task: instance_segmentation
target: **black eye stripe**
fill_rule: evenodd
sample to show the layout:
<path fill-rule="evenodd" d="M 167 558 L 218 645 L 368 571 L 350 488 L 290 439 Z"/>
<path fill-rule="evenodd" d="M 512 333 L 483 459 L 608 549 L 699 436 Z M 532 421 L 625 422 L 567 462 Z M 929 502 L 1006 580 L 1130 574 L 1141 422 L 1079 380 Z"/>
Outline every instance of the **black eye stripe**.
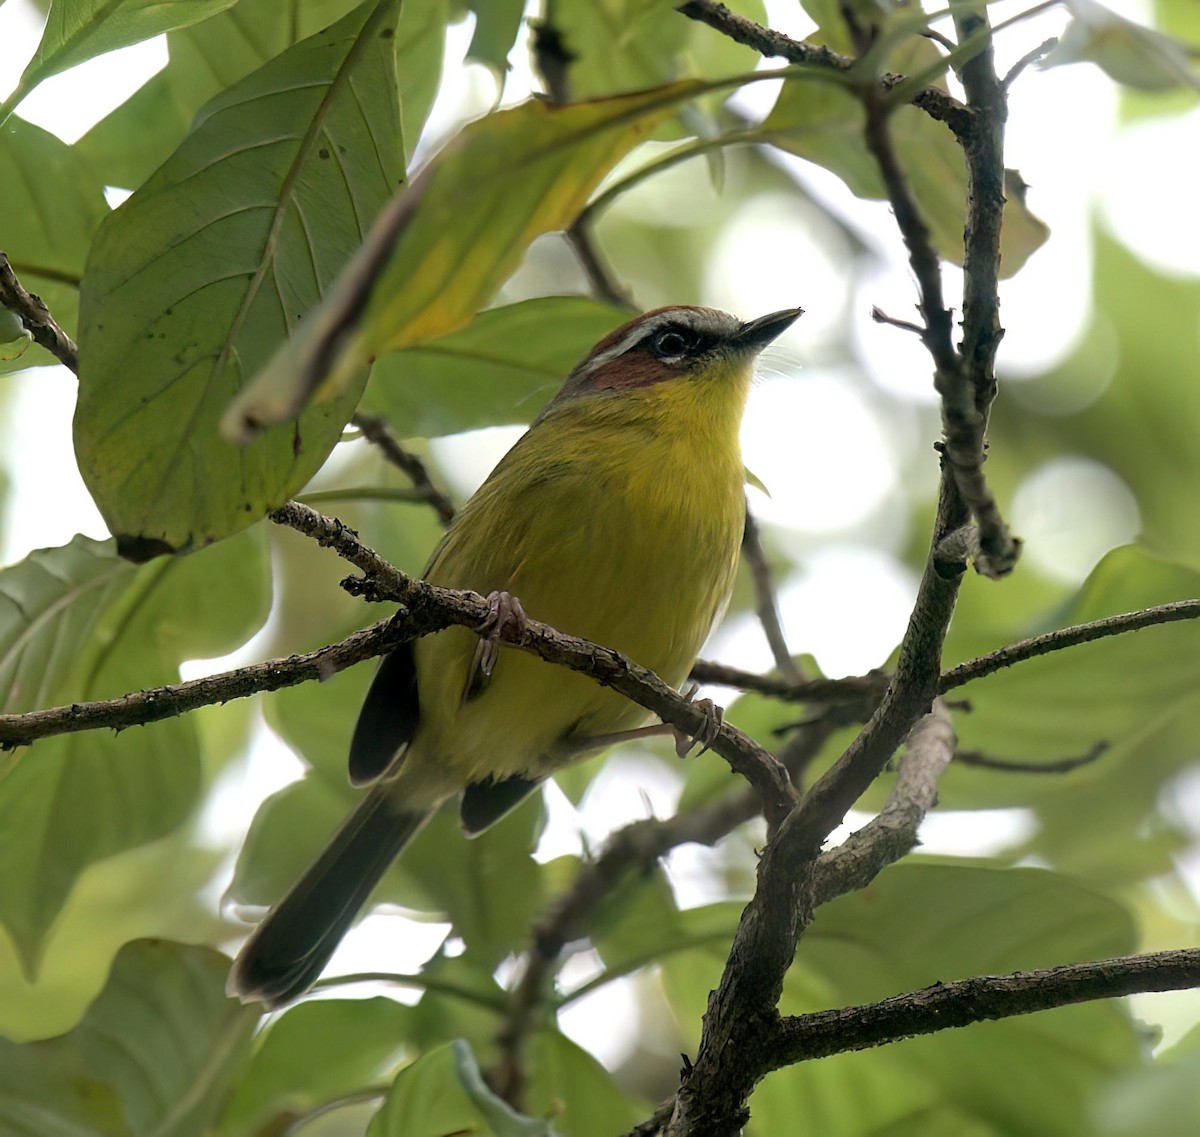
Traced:
<path fill-rule="evenodd" d="M 662 360 L 675 360 L 688 356 L 699 356 L 711 347 L 711 337 L 704 336 L 690 328 L 677 325 L 672 325 L 660 329 L 649 336 L 645 342 L 651 354 Z"/>

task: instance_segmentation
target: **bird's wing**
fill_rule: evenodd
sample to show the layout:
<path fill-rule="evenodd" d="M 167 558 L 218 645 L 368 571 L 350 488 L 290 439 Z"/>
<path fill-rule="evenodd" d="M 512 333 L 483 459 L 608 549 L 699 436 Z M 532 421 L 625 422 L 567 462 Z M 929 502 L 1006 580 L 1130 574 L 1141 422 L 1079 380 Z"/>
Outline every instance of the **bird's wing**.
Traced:
<path fill-rule="evenodd" d="M 419 719 L 418 688 L 413 643 L 409 641 L 385 656 L 377 671 L 360 713 L 352 739 L 349 757 L 349 777 L 352 784 L 361 785 L 376 780 L 402 759 L 402 751 L 413 738 Z"/>

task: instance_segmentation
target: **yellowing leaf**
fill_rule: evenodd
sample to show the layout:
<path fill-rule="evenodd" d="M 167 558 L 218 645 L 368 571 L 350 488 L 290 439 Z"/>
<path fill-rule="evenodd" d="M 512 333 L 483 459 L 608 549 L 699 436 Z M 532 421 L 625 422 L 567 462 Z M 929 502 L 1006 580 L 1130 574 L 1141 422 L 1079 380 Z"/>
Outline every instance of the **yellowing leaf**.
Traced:
<path fill-rule="evenodd" d="M 297 416 L 316 392 L 337 391 L 372 357 L 446 334 L 464 325 L 517 266 L 529 244 L 539 235 L 569 225 L 605 174 L 677 105 L 706 89 L 702 83 L 682 82 L 648 92 L 562 107 L 535 100 L 491 115 L 466 128 L 386 210 L 329 295 L 230 406 L 221 423 L 225 437 L 245 442 L 266 426 Z"/>
<path fill-rule="evenodd" d="M 789 81 L 756 136 L 836 173 L 857 197 L 882 200 L 888 197 L 879 170 L 864 141 L 864 109 L 853 92 L 837 84 L 801 79 Z M 962 151 L 947 127 L 911 105 L 895 109 L 890 120 L 895 150 L 937 251 L 954 264 L 962 264 L 967 175 Z M 1001 246 L 1001 276 L 1012 277 L 1048 236 L 1047 227 L 1025 207 L 1023 184 L 1014 171 L 1007 171 L 1008 192 Z"/>

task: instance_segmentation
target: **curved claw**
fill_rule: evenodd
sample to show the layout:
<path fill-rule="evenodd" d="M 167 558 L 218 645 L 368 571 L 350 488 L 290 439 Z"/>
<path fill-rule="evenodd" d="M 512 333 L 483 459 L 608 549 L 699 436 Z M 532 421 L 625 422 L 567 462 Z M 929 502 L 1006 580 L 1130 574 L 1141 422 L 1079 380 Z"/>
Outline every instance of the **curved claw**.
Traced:
<path fill-rule="evenodd" d="M 506 591 L 494 591 L 487 596 L 488 613 L 475 630 L 481 635 L 476 648 L 472 671 L 478 670 L 485 679 L 491 677 L 499 657 L 500 646 L 506 632 L 511 628 L 519 633 L 524 629 L 528 618 L 517 598 Z"/>
<path fill-rule="evenodd" d="M 690 736 L 676 728 L 672 728 L 677 756 L 681 758 L 687 757 L 698 743 L 702 745 L 698 756 L 708 751 L 719 733 L 723 722 L 724 710 L 710 699 L 695 700 L 694 696 L 700 687 L 694 683 L 683 694 L 695 707 L 703 713 L 705 721 L 700 731 L 694 736 Z"/>

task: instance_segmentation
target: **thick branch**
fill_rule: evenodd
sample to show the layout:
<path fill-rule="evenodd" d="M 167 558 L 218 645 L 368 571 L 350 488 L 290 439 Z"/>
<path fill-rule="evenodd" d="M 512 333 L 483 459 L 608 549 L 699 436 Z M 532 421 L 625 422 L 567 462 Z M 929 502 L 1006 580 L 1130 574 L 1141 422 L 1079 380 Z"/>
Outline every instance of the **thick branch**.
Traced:
<path fill-rule="evenodd" d="M 810 1059 L 882 1045 L 917 1035 L 1079 1003 L 1143 993 L 1200 987 L 1200 948 L 1122 957 L 999 976 L 984 976 L 936 985 L 876 1003 L 781 1019 L 770 1048 L 762 1054 L 767 1063 L 761 1073 Z"/>
<path fill-rule="evenodd" d="M 998 283 L 1001 257 L 1000 246 L 1005 204 L 1004 130 L 1008 112 L 1005 87 L 997 75 L 987 10 L 970 11 L 964 4 L 954 16 L 959 42 L 982 37 L 985 47 L 963 64 L 960 73 L 968 105 L 975 114 L 975 127 L 962 141 L 967 177 L 967 207 L 964 234 L 964 288 L 962 338 L 959 348 L 962 374 L 952 386 L 942 390 L 946 461 L 954 471 L 959 488 L 979 528 L 980 552 L 975 565 L 982 574 L 996 578 L 1009 572 L 1019 556 L 1020 543 L 1011 536 L 982 473 L 985 439 L 990 409 L 997 391 L 994 367 L 996 351 L 1003 334 L 999 318 Z"/>
<path fill-rule="evenodd" d="M 47 350 L 74 373 L 78 373 L 78 349 L 74 342 L 55 321 L 46 305 L 38 295 L 29 292 L 21 285 L 5 253 L 0 252 L 0 305 L 16 314 L 35 342 Z"/>

